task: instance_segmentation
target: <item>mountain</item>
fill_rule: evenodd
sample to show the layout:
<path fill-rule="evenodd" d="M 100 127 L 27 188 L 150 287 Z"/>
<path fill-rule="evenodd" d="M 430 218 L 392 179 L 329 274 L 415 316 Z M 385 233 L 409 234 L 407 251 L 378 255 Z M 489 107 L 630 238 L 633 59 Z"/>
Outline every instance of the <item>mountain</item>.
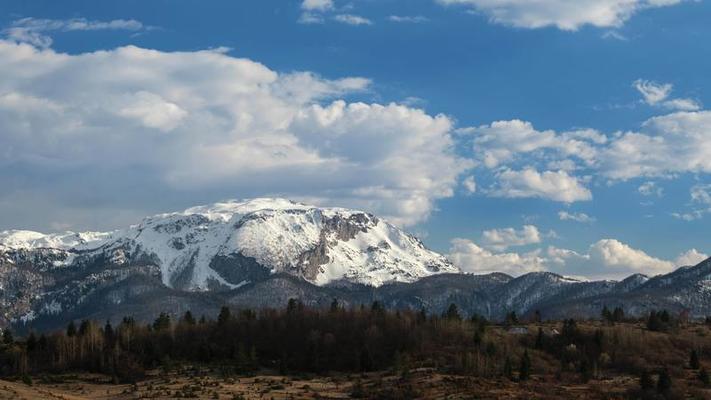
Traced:
<path fill-rule="evenodd" d="M 327 307 L 334 298 L 348 307 L 380 301 L 388 308 L 425 310 L 440 314 L 453 302 L 466 315 L 479 314 L 491 319 L 502 319 L 511 310 L 524 317 L 539 311 L 544 318 L 598 317 L 602 308 L 622 306 L 628 315 L 642 315 L 653 309 L 667 309 L 674 312 L 686 311 L 693 317 L 711 316 L 711 260 L 652 278 L 637 273 L 622 281 L 582 281 L 543 271 L 513 277 L 500 273 L 484 275 L 463 274 L 444 257 L 425 248 L 419 240 L 372 214 L 339 208 L 318 208 L 281 199 L 259 199 L 221 203 L 148 217 L 135 226 L 112 232 L 67 233 L 46 235 L 27 231 L 0 232 L 0 325 L 12 324 L 21 329 L 48 329 L 66 325 L 67 321 L 81 319 L 114 320 L 130 315 L 147 322 L 163 311 L 178 315 L 190 310 L 195 314 L 215 315 L 222 305 L 253 308 L 282 307 L 293 297 L 309 305 Z"/>
<path fill-rule="evenodd" d="M 74 310 L 102 290 L 141 277 L 164 290 L 187 293 L 228 291 L 281 274 L 291 275 L 315 286 L 360 284 L 375 287 L 391 282 L 411 282 L 433 274 L 459 272 L 446 258 L 429 250 L 417 239 L 384 220 L 368 213 L 340 208 L 319 208 L 281 199 L 255 199 L 241 202 L 235 201 L 191 208 L 182 212 L 152 216 L 129 228 L 109 233 L 68 233 L 47 235 L 26 231 L 8 231 L 0 233 L 0 303 L 5 321 L 29 321 L 41 315 L 63 314 L 68 310 Z M 133 292 L 147 290 L 138 285 L 127 289 Z M 117 305 L 125 297 L 112 292 Z"/>

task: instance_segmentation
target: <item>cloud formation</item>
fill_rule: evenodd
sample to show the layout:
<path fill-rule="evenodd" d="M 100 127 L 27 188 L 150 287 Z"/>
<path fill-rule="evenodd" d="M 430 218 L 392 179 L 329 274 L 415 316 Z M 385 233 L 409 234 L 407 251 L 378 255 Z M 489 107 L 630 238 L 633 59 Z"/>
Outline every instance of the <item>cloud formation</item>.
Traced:
<path fill-rule="evenodd" d="M 540 0 L 536 1 L 514 0 L 435 0 L 441 5 L 458 5 L 466 7 L 473 12 L 485 15 L 493 22 L 514 27 L 532 29 L 552 26 L 562 30 L 575 31 L 585 25 L 590 25 L 603 28 L 620 27 L 635 14 L 646 9 L 677 5 L 683 0 Z"/>
<path fill-rule="evenodd" d="M 362 25 L 371 25 L 374 23 L 369 19 L 358 15 L 348 14 L 339 14 L 334 16 L 334 20 L 338 22 L 346 24 L 355 26 Z"/>
<path fill-rule="evenodd" d="M 558 212 L 559 219 L 563 221 L 572 221 L 582 223 L 591 223 L 596 221 L 596 219 L 584 213 L 578 213 L 570 212 L 562 210 Z"/>
<path fill-rule="evenodd" d="M 101 21 L 89 20 L 82 18 L 77 18 L 65 20 L 23 18 L 13 22 L 9 27 L 5 28 L 2 32 L 5 37 L 15 41 L 29 43 L 38 47 L 47 48 L 51 45 L 53 41 L 50 35 L 53 32 L 86 31 L 111 30 L 122 30 L 135 32 L 150 29 L 137 20 L 129 19 L 119 19 L 108 21 Z"/>
<path fill-rule="evenodd" d="M 508 252 L 494 252 L 486 250 L 467 239 L 458 238 L 453 240 L 448 256 L 451 261 L 465 272 L 477 274 L 496 272 L 504 272 L 515 276 L 536 271 L 549 271 L 568 276 L 584 277 L 591 279 L 622 279 L 634 273 L 640 273 L 652 276 L 670 272 L 677 267 L 696 264 L 706 259 L 707 255 L 692 249 L 683 253 L 673 261 L 658 259 L 615 239 L 602 239 L 592 244 L 585 253 L 579 253 L 572 250 L 550 247 L 524 253 Z"/>
<path fill-rule="evenodd" d="M 532 168 L 527 168 L 518 171 L 506 169 L 497 174 L 498 186 L 492 189 L 489 194 L 496 197 L 515 198 L 539 198 L 568 203 L 591 200 L 593 194 L 575 177 L 562 170 L 540 172 Z"/>
<path fill-rule="evenodd" d="M 91 187 L 91 201 L 100 203 L 118 190 L 142 183 L 142 195 L 160 197 L 158 193 L 210 193 L 214 196 L 245 197 L 260 195 L 282 195 L 327 204 L 349 206 L 372 210 L 400 224 L 411 224 L 428 217 L 437 199 L 452 196 L 460 174 L 471 167 L 471 163 L 453 154 L 452 121 L 444 115 L 430 115 L 418 109 L 396 104 L 348 103 L 336 97 L 368 89 L 370 80 L 354 77 L 330 80 L 309 72 L 282 74 L 249 59 L 231 57 L 223 51 L 166 52 L 129 46 L 107 51 L 71 55 L 8 41 L 0 41 L 0 96 L 0 183 L 5 189 L 1 199 L 44 198 L 35 191 L 45 187 L 59 192 Z M 61 214 L 61 202 L 47 197 L 43 213 Z M 52 185 L 36 184 L 49 179 Z M 26 175 L 18 179 L 17 170 Z"/>
<path fill-rule="evenodd" d="M 696 100 L 686 98 L 678 98 L 668 99 L 673 89 L 673 84 L 660 84 L 652 81 L 640 80 L 633 81 L 633 85 L 643 97 L 643 100 L 647 105 L 661 107 L 669 110 L 686 111 L 698 111 L 701 107 Z"/>
<path fill-rule="evenodd" d="M 542 236 L 537 227 L 532 225 L 524 225 L 519 231 L 514 228 L 507 228 L 487 230 L 482 233 L 482 243 L 488 248 L 500 251 L 504 250 L 510 247 L 527 245 L 540 243 L 542 239 Z"/>

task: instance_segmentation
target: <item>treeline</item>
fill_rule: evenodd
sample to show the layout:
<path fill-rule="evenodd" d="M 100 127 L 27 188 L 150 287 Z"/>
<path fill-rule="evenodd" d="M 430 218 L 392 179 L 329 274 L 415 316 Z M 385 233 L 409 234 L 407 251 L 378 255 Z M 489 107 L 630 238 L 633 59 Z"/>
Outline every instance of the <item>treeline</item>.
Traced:
<path fill-rule="evenodd" d="M 267 369 L 284 373 L 363 372 L 389 369 L 405 375 L 412 369 L 425 367 L 452 374 L 525 381 L 535 374 L 551 374 L 563 381 L 585 382 L 621 373 L 640 376 L 640 387 L 666 397 L 673 392 L 673 380 L 683 376 L 683 368 L 697 370 L 699 385 L 707 385 L 709 378 L 703 363 L 711 354 L 711 339 L 707 337 L 685 337 L 677 332 L 680 319 L 664 311 L 651 313 L 645 320 L 627 324 L 622 309 L 602 312 L 607 323 L 580 323 L 571 319 L 558 323 L 535 322 L 519 327 L 516 315 L 511 313 L 504 325 L 493 326 L 483 317 L 463 318 L 454 304 L 440 316 L 427 315 L 424 311 L 387 311 L 379 302 L 353 309 L 343 309 L 336 300 L 327 310 L 309 308 L 292 299 L 283 310 L 232 310 L 224 306 L 216 318 L 197 317 L 187 312 L 177 320 L 163 313 L 152 324 L 141 324 L 128 317 L 115 326 L 110 323 L 101 324 L 91 321 L 71 322 L 64 331 L 39 335 L 32 333 L 18 341 L 9 330 L 4 331 L 0 347 L 0 376 L 23 376 L 81 371 L 104 373 L 124 382 L 140 380 L 147 369 L 172 367 L 182 363 L 212 365 L 227 374 L 245 374 Z"/>
<path fill-rule="evenodd" d="M 462 321 L 456 309 L 448 315 L 428 316 L 423 312 L 388 312 L 378 303 L 356 309 L 344 309 L 335 301 L 329 310 L 311 309 L 292 299 L 284 310 L 242 310 L 234 312 L 225 306 L 216 318 L 195 317 L 188 311 L 176 321 L 167 314 L 162 314 L 151 324 L 140 324 L 128 317 L 115 326 L 110 323 L 101 324 L 84 320 L 80 324 L 70 323 L 65 331 L 39 335 L 31 333 L 23 340 L 17 342 L 7 330 L 0 347 L 0 374 L 4 376 L 64 372 L 74 370 L 107 373 L 124 382 L 140 379 L 146 369 L 169 366 L 177 362 L 220 364 L 234 373 L 247 373 L 264 367 L 282 372 L 369 371 L 404 366 L 416 360 L 431 360 L 431 365 L 456 365 L 457 349 L 474 348 L 473 328 L 484 324 L 472 320 Z"/>

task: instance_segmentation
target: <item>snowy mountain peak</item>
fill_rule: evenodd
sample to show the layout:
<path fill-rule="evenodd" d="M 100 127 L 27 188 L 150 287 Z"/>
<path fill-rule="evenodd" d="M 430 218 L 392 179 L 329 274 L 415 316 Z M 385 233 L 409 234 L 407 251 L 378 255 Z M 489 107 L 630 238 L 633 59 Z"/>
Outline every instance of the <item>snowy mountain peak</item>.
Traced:
<path fill-rule="evenodd" d="M 71 264 L 76 259 L 89 264 L 97 257 L 116 267 L 149 264 L 159 267 L 163 284 L 171 288 L 195 291 L 233 289 L 278 273 L 294 275 L 318 285 L 342 282 L 379 286 L 388 282 L 411 282 L 426 276 L 459 270 L 442 256 L 425 248 L 419 240 L 385 221 L 365 212 L 338 208 L 320 208 L 277 198 L 260 198 L 241 201 L 229 201 L 189 208 L 185 211 L 152 216 L 127 229 L 110 233 L 71 233 L 48 235 L 22 231 L 4 232 L 0 237 L 0 248 L 23 249 L 48 248 L 69 252 L 64 264 Z"/>

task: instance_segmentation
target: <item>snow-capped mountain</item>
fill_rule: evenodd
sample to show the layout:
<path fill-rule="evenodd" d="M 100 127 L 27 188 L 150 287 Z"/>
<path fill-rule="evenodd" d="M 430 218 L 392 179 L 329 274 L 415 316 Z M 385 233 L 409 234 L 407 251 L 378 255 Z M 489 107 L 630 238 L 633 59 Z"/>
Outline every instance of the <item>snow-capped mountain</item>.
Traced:
<path fill-rule="evenodd" d="M 230 290 L 282 273 L 297 277 L 318 286 L 333 284 L 360 284 L 376 287 L 391 282 L 411 282 L 433 274 L 459 272 L 446 258 L 428 249 L 417 239 L 384 220 L 365 212 L 339 208 L 319 208 L 282 199 L 256 199 L 245 201 L 232 201 L 190 208 L 185 211 L 152 216 L 131 227 L 107 233 L 88 232 L 82 233 L 43 234 L 29 231 L 8 231 L 0 233 L 0 288 L 23 284 L 16 277 L 27 275 L 25 282 L 53 283 L 61 280 L 54 276 L 62 272 L 68 275 L 91 269 L 96 274 L 126 276 L 126 271 L 137 268 L 152 270 L 167 288 L 192 292 Z M 59 301 L 51 309 L 65 307 Z"/>
<path fill-rule="evenodd" d="M 370 213 L 339 208 L 318 208 L 278 198 L 224 202 L 146 218 L 136 225 L 112 232 L 63 233 L 46 235 L 28 231 L 0 231 L 0 324 L 38 329 L 62 327 L 70 319 L 119 319 L 129 314 L 140 320 L 152 320 L 160 311 L 178 315 L 187 310 L 210 315 L 226 304 L 238 307 L 281 307 L 293 297 L 313 306 L 327 306 L 334 298 L 353 306 L 379 301 L 391 308 L 425 309 L 440 314 L 453 302 L 464 312 L 498 320 L 511 311 L 523 316 L 539 311 L 544 318 L 597 317 L 603 307 L 622 306 L 627 314 L 640 315 L 654 308 L 688 312 L 695 317 L 711 315 L 711 259 L 655 278 L 636 274 L 622 281 L 579 281 L 544 271 L 513 277 L 499 273 L 476 276 L 462 273 L 442 256 L 425 248 L 419 240 Z"/>

